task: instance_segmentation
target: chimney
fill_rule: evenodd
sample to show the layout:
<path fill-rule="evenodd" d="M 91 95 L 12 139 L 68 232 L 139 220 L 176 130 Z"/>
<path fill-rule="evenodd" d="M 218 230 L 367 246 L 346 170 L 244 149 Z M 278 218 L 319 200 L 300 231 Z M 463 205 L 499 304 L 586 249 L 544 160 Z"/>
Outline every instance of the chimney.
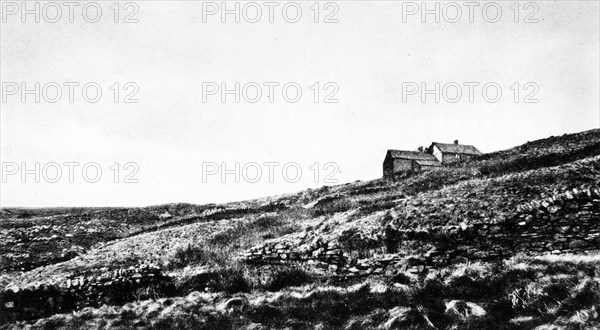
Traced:
<path fill-rule="evenodd" d="M 423 152 L 424 151 L 424 147 L 420 146 L 419 148 L 418 146 L 418 150 L 419 152 Z"/>
<path fill-rule="evenodd" d="M 457 141 L 456 139 L 454 142 L 455 145 L 458 145 L 459 143 L 458 139 Z"/>

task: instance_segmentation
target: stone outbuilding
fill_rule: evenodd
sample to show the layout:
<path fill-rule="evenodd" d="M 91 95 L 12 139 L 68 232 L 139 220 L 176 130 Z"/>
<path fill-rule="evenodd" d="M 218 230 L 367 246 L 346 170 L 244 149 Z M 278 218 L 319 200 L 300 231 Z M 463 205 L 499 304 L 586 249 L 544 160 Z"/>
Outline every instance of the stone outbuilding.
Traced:
<path fill-rule="evenodd" d="M 383 173 L 384 177 L 392 177 L 394 174 L 421 171 L 442 166 L 432 153 L 418 151 L 388 150 L 383 163 Z"/>
<path fill-rule="evenodd" d="M 428 147 L 428 152 L 434 156 L 441 164 L 447 164 L 470 158 L 477 156 L 482 154 L 477 148 L 471 145 L 461 145 L 457 139 L 453 144 L 433 142 L 429 148 Z"/>

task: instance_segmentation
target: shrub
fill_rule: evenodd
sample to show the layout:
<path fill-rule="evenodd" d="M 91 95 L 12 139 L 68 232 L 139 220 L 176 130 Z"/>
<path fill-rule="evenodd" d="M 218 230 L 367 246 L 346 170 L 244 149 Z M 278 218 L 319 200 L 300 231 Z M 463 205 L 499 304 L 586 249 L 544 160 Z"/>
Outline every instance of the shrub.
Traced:
<path fill-rule="evenodd" d="M 292 286 L 298 286 L 302 285 L 311 281 L 311 277 L 302 269 L 295 267 L 286 267 L 272 270 L 272 273 L 264 279 L 262 285 L 266 290 L 273 291 L 278 291 L 284 288 Z"/>
<path fill-rule="evenodd" d="M 244 275 L 244 273 L 241 269 L 233 268 L 228 268 L 216 272 L 216 276 L 208 283 L 208 287 L 214 291 L 223 291 L 231 294 L 241 292 L 250 292 L 251 286 L 248 281 Z"/>
<path fill-rule="evenodd" d="M 228 258 L 226 255 L 225 251 L 213 248 L 209 246 L 203 246 L 187 245 L 176 250 L 169 262 L 169 269 L 176 269 L 191 265 L 204 264 L 211 264 L 222 265 L 227 264 Z"/>
<path fill-rule="evenodd" d="M 103 292 L 102 296 L 98 298 L 98 302 L 94 302 L 94 306 L 98 306 L 102 304 L 113 305 L 122 305 L 126 303 L 142 299 L 165 297 L 170 297 L 175 296 L 179 293 L 176 289 L 175 285 L 170 281 L 166 281 L 164 282 L 154 283 L 144 286 L 131 282 L 125 282 L 113 285 Z"/>
<path fill-rule="evenodd" d="M 193 291 L 198 291 L 203 292 L 208 290 L 214 292 L 223 291 L 231 294 L 241 292 L 250 292 L 252 285 L 245 275 L 243 269 L 231 267 L 228 267 L 210 272 L 197 274 L 193 276 L 181 279 L 176 283 L 177 291 L 182 294 L 186 294 Z"/>

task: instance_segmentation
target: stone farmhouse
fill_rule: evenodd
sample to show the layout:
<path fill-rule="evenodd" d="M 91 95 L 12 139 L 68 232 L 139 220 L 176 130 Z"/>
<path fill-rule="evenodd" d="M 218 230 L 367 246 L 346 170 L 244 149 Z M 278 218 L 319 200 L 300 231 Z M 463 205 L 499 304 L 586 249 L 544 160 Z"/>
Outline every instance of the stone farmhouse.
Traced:
<path fill-rule="evenodd" d="M 412 173 L 422 171 L 429 170 L 482 154 L 478 149 L 471 145 L 460 145 L 457 139 L 454 143 L 442 143 L 434 142 L 426 149 L 421 148 L 417 151 L 391 150 L 387 151 L 383 164 L 383 177 L 388 178 L 401 173 Z"/>

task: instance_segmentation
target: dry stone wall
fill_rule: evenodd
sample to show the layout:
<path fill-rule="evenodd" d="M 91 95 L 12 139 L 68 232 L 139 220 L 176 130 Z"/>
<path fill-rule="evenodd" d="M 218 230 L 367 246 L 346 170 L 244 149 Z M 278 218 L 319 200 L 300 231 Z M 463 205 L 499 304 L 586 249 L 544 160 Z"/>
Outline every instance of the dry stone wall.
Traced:
<path fill-rule="evenodd" d="M 162 284 L 169 283 L 170 279 L 157 267 L 145 265 L 144 266 L 124 268 L 106 272 L 98 276 L 78 276 L 72 277 L 61 283 L 43 282 L 34 283 L 25 287 L 9 286 L 0 292 L 0 320 L 0 324 L 9 321 L 31 319 L 62 312 L 66 312 L 88 306 L 97 306 L 108 299 L 117 300 L 124 298 L 136 290 L 155 284 Z"/>
<path fill-rule="evenodd" d="M 265 245 L 253 248 L 241 257 L 245 262 L 252 263 L 264 264 L 273 263 L 285 263 L 301 261 L 309 261 L 326 264 L 331 266 L 342 265 L 346 263 L 346 259 L 343 254 L 340 245 L 335 241 L 326 242 L 320 239 L 316 239 L 308 245 L 304 245 L 300 250 L 293 243 L 287 242 L 274 242 L 265 244 Z"/>
<path fill-rule="evenodd" d="M 443 266 L 456 260 L 491 260 L 509 257 L 519 252 L 543 252 L 562 253 L 600 250 L 600 187 L 592 187 L 578 188 L 561 193 L 557 193 L 547 198 L 530 202 L 520 206 L 516 211 L 515 217 L 498 223 L 478 223 L 449 226 L 435 226 L 419 230 L 400 229 L 389 226 L 380 233 L 369 238 L 373 240 L 380 240 L 379 246 L 385 246 L 388 250 L 396 250 L 389 244 L 401 246 L 408 242 L 428 243 L 434 247 L 429 252 L 416 256 L 402 256 L 393 254 L 387 257 L 358 260 L 349 257 L 351 252 L 343 247 L 338 238 L 328 242 L 318 238 L 306 244 L 282 241 L 270 242 L 252 249 L 241 257 L 248 263 L 261 264 L 304 262 L 315 263 L 338 273 L 350 275 L 363 275 L 385 273 L 389 268 L 415 273 L 423 272 L 427 267 Z M 371 241 L 369 245 L 378 246 Z"/>
<path fill-rule="evenodd" d="M 457 247 L 453 254 L 471 259 L 485 259 L 510 256 L 520 252 L 547 252 L 560 253 L 590 251 L 600 249 L 600 189 L 596 187 L 578 188 L 563 193 L 559 193 L 545 199 L 531 202 L 519 207 L 514 218 L 495 224 L 480 223 L 471 225 L 466 225 L 458 231 L 456 227 L 449 233 L 443 229 L 433 232 L 432 238 L 442 240 L 440 246 L 444 248 Z"/>

